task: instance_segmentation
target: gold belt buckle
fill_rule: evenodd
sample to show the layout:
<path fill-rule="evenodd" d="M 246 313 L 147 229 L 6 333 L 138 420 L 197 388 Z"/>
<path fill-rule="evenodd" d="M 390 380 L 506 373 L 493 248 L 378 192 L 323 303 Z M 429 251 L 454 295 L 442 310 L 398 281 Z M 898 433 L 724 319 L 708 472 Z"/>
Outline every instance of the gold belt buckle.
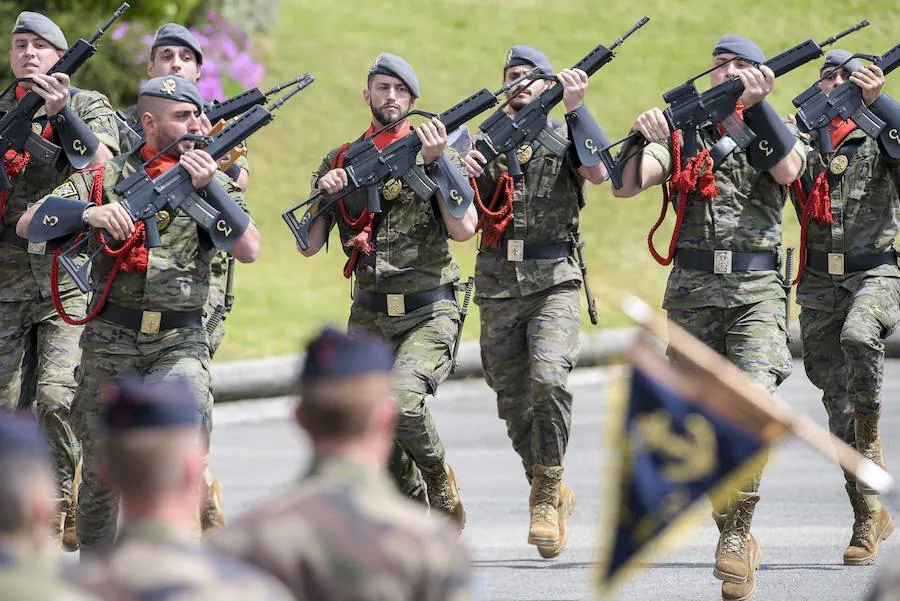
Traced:
<path fill-rule="evenodd" d="M 828 253 L 827 264 L 828 262 L 828 273 L 831 275 L 844 275 L 845 271 L 844 260 L 844 255 L 841 253 Z"/>
<path fill-rule="evenodd" d="M 144 334 L 157 334 L 160 330 L 162 313 L 155 311 L 143 311 L 142 314 L 140 332 Z"/>
<path fill-rule="evenodd" d="M 732 251 L 728 250 L 714 250 L 714 274 L 725 274 L 732 273 Z"/>
<path fill-rule="evenodd" d="M 46 253 L 46 242 L 36 243 L 28 242 L 27 251 L 29 254 L 33 254 L 42 255 Z"/>
<path fill-rule="evenodd" d="M 387 314 L 390 316 L 402 316 L 406 314 L 404 294 L 386 294 Z"/>
<path fill-rule="evenodd" d="M 519 262 L 524 260 L 524 240 L 507 240 L 507 260 L 510 261 Z"/>

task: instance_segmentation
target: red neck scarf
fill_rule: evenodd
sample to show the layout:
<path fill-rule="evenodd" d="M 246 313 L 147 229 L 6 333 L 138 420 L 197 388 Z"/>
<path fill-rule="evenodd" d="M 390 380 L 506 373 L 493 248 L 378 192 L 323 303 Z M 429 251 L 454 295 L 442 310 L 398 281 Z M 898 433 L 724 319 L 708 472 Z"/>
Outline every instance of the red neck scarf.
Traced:
<path fill-rule="evenodd" d="M 178 164 L 179 160 L 171 155 L 164 153 L 145 166 L 145 170 L 151 179 L 155 179 L 160 175 Z M 141 158 L 146 162 L 151 159 L 159 152 L 146 145 L 141 148 L 140 153 Z"/>
<path fill-rule="evenodd" d="M 392 143 L 403 138 L 413 130 L 408 120 L 405 121 L 396 128 L 396 131 L 389 130 L 385 130 L 374 136 L 373 141 L 374 145 L 380 150 Z M 375 131 L 382 126 L 376 127 L 375 123 L 372 123 L 362 138 L 367 139 L 372 138 Z"/>
<path fill-rule="evenodd" d="M 848 134 L 855 130 L 857 126 L 853 121 L 849 119 L 845 120 L 838 116 L 829 124 L 828 129 L 831 137 L 832 147 L 836 149 Z"/>

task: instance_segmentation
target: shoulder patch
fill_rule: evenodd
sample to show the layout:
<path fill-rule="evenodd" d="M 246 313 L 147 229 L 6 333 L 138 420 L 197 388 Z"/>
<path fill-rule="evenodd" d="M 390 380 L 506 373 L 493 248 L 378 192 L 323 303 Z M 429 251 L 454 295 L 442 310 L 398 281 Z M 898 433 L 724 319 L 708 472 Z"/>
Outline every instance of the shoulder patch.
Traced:
<path fill-rule="evenodd" d="M 78 194 L 77 190 L 74 184 L 70 181 L 66 181 L 53 190 L 51 194 L 63 198 L 77 198 Z"/>

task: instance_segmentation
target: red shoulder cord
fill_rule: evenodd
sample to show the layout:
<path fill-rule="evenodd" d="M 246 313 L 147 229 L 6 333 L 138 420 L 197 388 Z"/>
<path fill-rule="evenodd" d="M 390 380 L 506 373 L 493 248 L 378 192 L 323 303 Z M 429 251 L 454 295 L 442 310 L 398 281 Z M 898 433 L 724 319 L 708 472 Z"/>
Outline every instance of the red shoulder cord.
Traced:
<path fill-rule="evenodd" d="M 512 207 L 514 188 L 514 182 L 508 171 L 504 171 L 499 176 L 489 204 L 485 205 L 481 199 L 477 183 L 474 178 L 470 178 L 470 183 L 474 191 L 474 200 L 480 215 L 476 230 L 483 230 L 482 239 L 485 244 L 490 247 L 499 247 L 502 238 L 513 216 Z"/>
<path fill-rule="evenodd" d="M 692 158 L 682 170 L 681 163 L 681 149 L 679 132 L 672 133 L 672 156 L 673 172 L 670 182 L 663 182 L 663 201 L 659 218 L 649 231 L 647 239 L 649 251 L 655 260 L 661 265 L 667 266 L 673 261 L 686 207 L 688 194 L 695 191 L 705 198 L 713 198 L 717 193 L 714 178 L 714 164 L 708 147 Z M 661 256 L 654 246 L 653 237 L 665 218 L 673 194 L 678 194 L 676 221 L 666 257 Z"/>
<path fill-rule="evenodd" d="M 2 159 L 2 167 L 10 181 L 21 173 L 27 166 L 30 160 L 30 153 L 23 151 L 19 153 L 12 149 L 6 151 Z M 5 190 L 0 193 L 0 219 L 3 218 L 8 200 L 8 191 Z M 52 138 L 52 128 L 48 122 L 42 133 L 42 137 L 48 140 Z"/>
<path fill-rule="evenodd" d="M 109 273 L 103 292 L 91 311 L 82 319 L 73 318 L 66 313 L 61 301 L 58 287 L 59 279 L 59 257 L 64 249 L 60 248 L 54 252 L 51 268 L 51 298 L 57 313 L 64 322 L 70 325 L 83 325 L 94 319 L 100 312 L 104 306 L 118 271 L 147 273 L 148 252 L 144 245 L 146 237 L 143 222 L 138 221 L 132 234 L 118 249 L 109 248 L 102 234 L 97 234 L 104 253 L 116 259 Z M 92 183 L 90 200 L 98 206 L 102 204 L 104 165 L 86 170 L 96 172 Z M 85 234 L 78 234 L 76 242 L 82 238 Z"/>
<path fill-rule="evenodd" d="M 813 184 L 811 193 L 807 196 L 804 192 L 800 179 L 793 181 L 789 188 L 796 198 L 801 209 L 801 217 L 800 252 L 798 274 L 792 284 L 797 284 L 802 278 L 805 272 L 807 248 L 807 239 L 808 225 L 811 219 L 824 224 L 834 224 L 831 208 L 829 186 L 826 173 L 822 172 L 818 175 Z"/>
<path fill-rule="evenodd" d="M 343 276 L 349 280 L 354 271 L 361 252 L 369 256 L 375 249 L 372 240 L 373 230 L 373 215 L 368 212 L 367 205 L 363 207 L 358 217 L 354 219 L 346 209 L 344 199 L 340 199 L 337 204 L 340 215 L 343 221 L 356 235 L 346 242 L 345 246 L 352 248 L 351 253 L 343 269 Z M 344 154 L 349 147 L 350 143 L 346 143 L 340 147 L 331 164 L 331 169 L 343 168 L 344 162 Z"/>

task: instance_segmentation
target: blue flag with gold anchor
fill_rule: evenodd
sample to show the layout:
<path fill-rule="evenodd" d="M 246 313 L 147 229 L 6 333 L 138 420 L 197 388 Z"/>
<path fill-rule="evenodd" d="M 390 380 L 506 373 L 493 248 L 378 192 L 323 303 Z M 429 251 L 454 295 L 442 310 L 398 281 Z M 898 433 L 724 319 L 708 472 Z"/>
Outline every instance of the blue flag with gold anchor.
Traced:
<path fill-rule="evenodd" d="M 611 485 L 607 541 L 600 567 L 599 581 L 602 588 L 608 590 L 659 548 L 679 521 L 707 495 L 716 496 L 753 474 L 755 460 L 766 445 L 760 437 L 753 434 L 753 427 L 740 427 L 708 410 L 706 402 L 697 402 L 701 395 L 722 396 L 726 392 L 715 388 L 718 383 L 693 369 L 690 374 L 674 366 L 651 345 L 639 340 L 632 350 L 629 388 L 619 420 L 611 426 L 619 440 L 614 441 L 612 462 L 617 472 L 609 481 Z"/>

